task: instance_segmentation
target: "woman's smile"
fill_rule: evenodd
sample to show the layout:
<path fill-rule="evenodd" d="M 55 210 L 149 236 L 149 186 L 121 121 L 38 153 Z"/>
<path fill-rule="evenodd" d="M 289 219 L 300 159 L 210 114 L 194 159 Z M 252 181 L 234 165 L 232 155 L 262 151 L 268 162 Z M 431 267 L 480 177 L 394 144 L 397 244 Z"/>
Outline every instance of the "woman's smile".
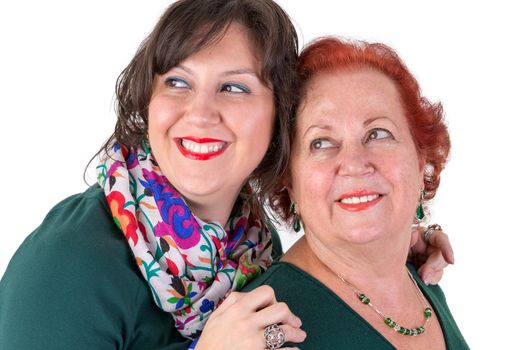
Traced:
<path fill-rule="evenodd" d="M 373 206 L 379 202 L 383 197 L 381 194 L 368 191 L 357 191 L 355 192 L 349 193 L 342 195 L 336 203 L 343 209 L 352 212 L 357 212 L 365 210 Z"/>
<path fill-rule="evenodd" d="M 175 142 L 181 153 L 185 157 L 194 160 L 208 160 L 216 157 L 224 153 L 229 144 L 228 142 L 221 140 L 214 139 L 210 138 L 200 138 L 192 136 L 187 136 L 179 138 L 175 138 Z"/>

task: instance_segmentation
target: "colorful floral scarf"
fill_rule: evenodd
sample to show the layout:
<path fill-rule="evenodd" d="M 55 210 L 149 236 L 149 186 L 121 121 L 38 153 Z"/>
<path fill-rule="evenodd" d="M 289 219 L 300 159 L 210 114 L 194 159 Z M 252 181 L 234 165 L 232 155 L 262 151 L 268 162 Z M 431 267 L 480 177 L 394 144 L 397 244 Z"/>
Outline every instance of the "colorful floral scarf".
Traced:
<path fill-rule="evenodd" d="M 116 143 L 112 152 L 97 168 L 99 184 L 104 190 L 114 221 L 124 234 L 131 248 L 141 272 L 151 289 L 155 303 L 163 310 L 172 314 L 175 321 L 175 328 L 184 336 L 191 339 L 197 338 L 211 313 L 231 290 L 238 290 L 268 267 L 271 262 L 271 237 L 259 218 L 250 216 L 250 204 L 244 200 L 240 206 L 239 215 L 230 217 L 225 229 L 215 222 L 204 222 L 192 214 L 182 197 L 162 174 L 148 145 L 129 150 Z"/>

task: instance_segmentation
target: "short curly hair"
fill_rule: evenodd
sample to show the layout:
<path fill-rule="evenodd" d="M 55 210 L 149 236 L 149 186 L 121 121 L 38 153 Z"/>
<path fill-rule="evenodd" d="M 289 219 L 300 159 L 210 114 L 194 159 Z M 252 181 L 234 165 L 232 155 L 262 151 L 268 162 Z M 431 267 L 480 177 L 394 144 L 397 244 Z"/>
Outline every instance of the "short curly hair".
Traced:
<path fill-rule="evenodd" d="M 298 68 L 300 101 L 304 96 L 307 84 L 316 75 L 323 71 L 345 68 L 358 69 L 374 69 L 388 76 L 395 84 L 398 90 L 411 133 L 419 156 L 424 160 L 424 182 L 425 200 L 433 199 L 440 182 L 440 174 L 444 167 L 450 151 L 450 137 L 444 120 L 442 103 L 431 103 L 422 95 L 417 81 L 394 50 L 385 44 L 343 39 L 334 37 L 325 37 L 316 40 L 306 46 L 300 55 Z M 290 175 L 288 170 L 280 179 L 270 197 L 270 207 L 289 223 L 292 215 L 291 208 L 291 200 L 287 191 L 283 189 L 289 180 Z M 292 146 L 296 127 L 296 120 L 294 116 L 289 135 Z"/>

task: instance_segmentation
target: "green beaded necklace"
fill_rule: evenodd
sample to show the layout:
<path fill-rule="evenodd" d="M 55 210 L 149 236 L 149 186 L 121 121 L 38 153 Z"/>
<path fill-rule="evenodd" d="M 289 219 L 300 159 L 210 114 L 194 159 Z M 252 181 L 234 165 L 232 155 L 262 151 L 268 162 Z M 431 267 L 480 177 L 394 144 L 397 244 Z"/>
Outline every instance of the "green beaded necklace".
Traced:
<path fill-rule="evenodd" d="M 423 312 L 423 315 L 425 320 L 424 324 L 418 327 L 414 328 L 409 328 L 400 326 L 391 318 L 386 315 L 377 308 L 365 294 L 360 291 L 353 285 L 349 282 L 342 276 L 336 272 L 337 277 L 344 283 L 355 293 L 357 297 L 363 304 L 367 305 L 373 309 L 383 320 L 386 325 L 395 331 L 400 334 L 411 336 L 417 336 L 425 332 L 425 328 L 430 320 L 432 315 L 432 311 L 431 307 L 427 304 Z M 425 305 L 425 300 L 422 293 L 413 277 L 407 269 L 407 273 L 414 284 L 419 294 L 420 301 Z"/>

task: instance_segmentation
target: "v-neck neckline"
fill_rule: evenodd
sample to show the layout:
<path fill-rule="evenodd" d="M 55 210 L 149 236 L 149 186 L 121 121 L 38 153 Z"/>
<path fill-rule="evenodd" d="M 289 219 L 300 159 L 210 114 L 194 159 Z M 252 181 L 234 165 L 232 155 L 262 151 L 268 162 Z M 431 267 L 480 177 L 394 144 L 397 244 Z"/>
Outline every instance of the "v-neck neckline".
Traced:
<path fill-rule="evenodd" d="M 364 318 L 349 305 L 338 295 L 329 288 L 322 282 L 307 272 L 292 263 L 283 261 L 277 261 L 272 264 L 275 265 L 285 265 L 299 273 L 311 282 L 318 286 L 339 303 L 343 305 L 351 314 L 373 332 L 378 337 L 388 344 L 394 349 L 397 349 L 391 342 Z M 442 330 L 446 349 L 449 349 L 448 338 L 448 330 L 441 321 L 441 312 L 440 307 L 437 307 L 426 286 L 419 277 L 413 265 L 407 264 L 408 271 L 414 278 L 421 291 L 430 304 L 434 312 L 434 315 L 437 319 Z"/>

